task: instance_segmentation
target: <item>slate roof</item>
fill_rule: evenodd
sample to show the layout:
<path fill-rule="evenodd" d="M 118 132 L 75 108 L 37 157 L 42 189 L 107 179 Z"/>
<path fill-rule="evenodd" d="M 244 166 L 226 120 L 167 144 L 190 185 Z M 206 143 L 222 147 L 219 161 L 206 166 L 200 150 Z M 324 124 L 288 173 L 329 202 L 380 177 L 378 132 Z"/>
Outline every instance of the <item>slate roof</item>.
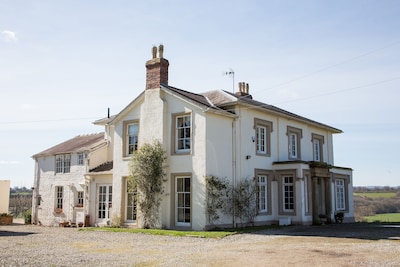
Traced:
<path fill-rule="evenodd" d="M 97 134 L 80 135 L 61 143 L 43 151 L 32 156 L 33 157 L 45 156 L 52 155 L 67 153 L 79 152 L 89 150 L 98 144 L 104 141 L 104 133 L 95 133 Z"/>
<path fill-rule="evenodd" d="M 109 171 L 113 169 L 113 161 L 108 161 L 110 162 L 106 162 L 94 168 L 89 170 L 89 173 L 98 172 Z"/>
<path fill-rule="evenodd" d="M 213 102 L 217 106 L 221 108 L 228 105 L 242 104 L 246 104 L 254 107 L 259 108 L 288 117 L 315 125 L 321 127 L 326 128 L 330 130 L 335 133 L 342 133 L 342 130 L 327 125 L 307 118 L 293 113 L 282 109 L 275 106 L 260 102 L 252 99 L 249 95 L 243 96 L 238 96 L 232 93 L 226 91 L 218 90 L 208 92 L 204 94 L 211 100 L 209 101 Z"/>
<path fill-rule="evenodd" d="M 198 103 L 211 108 L 216 108 L 213 104 L 213 103 L 209 101 L 207 97 L 201 94 L 197 94 L 173 87 L 168 85 L 162 84 L 163 87 L 175 93 L 191 100 Z"/>

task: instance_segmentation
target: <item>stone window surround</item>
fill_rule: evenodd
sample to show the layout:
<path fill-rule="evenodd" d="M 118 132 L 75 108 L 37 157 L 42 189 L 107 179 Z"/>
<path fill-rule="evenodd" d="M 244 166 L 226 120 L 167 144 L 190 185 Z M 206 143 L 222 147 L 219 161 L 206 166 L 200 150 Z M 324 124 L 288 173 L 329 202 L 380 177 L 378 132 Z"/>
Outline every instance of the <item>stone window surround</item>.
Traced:
<path fill-rule="evenodd" d="M 271 155 L 271 134 L 273 130 L 273 124 L 272 122 L 257 118 L 254 118 L 254 125 L 253 127 L 255 131 L 255 153 L 256 155 L 270 157 Z M 265 138 L 266 138 L 265 142 L 266 148 L 266 153 L 258 152 L 257 143 L 257 128 L 258 126 L 262 126 L 266 128 L 266 134 Z"/>
<path fill-rule="evenodd" d="M 254 171 L 256 179 L 256 182 L 258 182 L 258 176 L 261 175 L 265 175 L 267 178 L 266 185 L 267 187 L 266 210 L 265 212 L 258 212 L 257 216 L 258 215 L 271 215 L 272 213 L 272 200 L 271 187 L 271 183 L 273 179 L 273 172 L 272 170 L 262 169 L 255 169 Z M 257 187 L 257 194 L 258 192 L 258 185 Z M 257 195 L 257 200 L 258 198 L 258 193 Z"/>
<path fill-rule="evenodd" d="M 349 175 L 333 173 L 332 177 L 333 181 L 334 199 L 334 211 L 337 212 L 349 212 L 349 199 L 348 186 L 350 182 L 350 177 Z M 343 210 L 336 210 L 336 188 L 335 181 L 336 179 L 340 179 L 344 180 L 344 189 L 345 205 L 345 209 Z"/>
<path fill-rule="evenodd" d="M 131 120 L 125 121 L 123 123 L 123 135 L 122 142 L 123 150 L 122 148 L 123 158 L 130 157 L 130 156 L 128 153 L 128 131 L 127 129 L 128 125 L 136 123 L 138 124 L 138 138 L 140 134 L 140 126 L 139 119 L 133 119 L 135 120 Z"/>
<path fill-rule="evenodd" d="M 285 215 L 296 216 L 296 208 L 297 204 L 296 199 L 296 183 L 298 179 L 297 178 L 297 173 L 296 169 L 290 169 L 286 170 L 277 170 L 276 173 L 276 179 L 278 183 L 278 192 L 279 202 L 278 200 L 279 206 L 279 215 Z M 293 195 L 294 201 L 293 206 L 294 204 L 294 210 L 292 211 L 284 211 L 283 206 L 284 205 L 283 200 L 283 178 L 286 176 L 292 176 L 293 178 Z"/>
<path fill-rule="evenodd" d="M 300 160 L 301 158 L 301 139 L 303 138 L 302 129 L 290 126 L 287 126 L 287 131 L 286 135 L 288 136 L 288 159 L 291 160 Z M 290 136 L 292 133 L 296 134 L 297 138 L 296 145 L 297 145 L 296 149 L 296 157 L 291 157 L 290 152 L 291 152 L 290 145 L 291 139 L 290 141 Z"/>
<path fill-rule="evenodd" d="M 171 114 L 171 154 L 174 155 L 187 155 L 192 154 L 193 148 L 193 119 L 192 112 L 178 112 L 180 113 L 175 113 Z M 177 135 L 176 137 L 177 132 L 177 128 L 176 121 L 177 117 L 181 117 L 179 116 L 190 116 L 190 149 L 185 150 L 181 150 L 181 151 L 177 150 Z"/>
<path fill-rule="evenodd" d="M 325 136 L 313 133 L 312 134 L 312 139 L 311 137 L 312 146 L 313 156 L 313 160 L 315 160 L 315 154 L 314 156 L 315 151 L 314 146 L 314 140 L 319 140 L 320 142 L 320 148 L 319 155 L 320 153 L 320 158 L 319 162 L 324 162 L 323 159 L 323 145 L 325 142 L 324 137 Z"/>
<path fill-rule="evenodd" d="M 188 172 L 188 173 L 184 172 L 186 173 L 171 173 L 170 177 L 171 181 L 170 186 L 171 184 L 170 193 L 171 191 L 170 198 L 170 224 L 171 228 L 175 229 L 184 230 L 189 230 L 192 228 L 193 216 L 193 178 L 192 173 Z M 190 186 L 191 194 L 190 198 L 191 198 L 190 204 L 191 202 L 191 212 L 190 225 L 186 226 L 182 226 L 176 225 L 176 178 L 178 178 L 179 177 L 187 177 L 191 179 Z"/>

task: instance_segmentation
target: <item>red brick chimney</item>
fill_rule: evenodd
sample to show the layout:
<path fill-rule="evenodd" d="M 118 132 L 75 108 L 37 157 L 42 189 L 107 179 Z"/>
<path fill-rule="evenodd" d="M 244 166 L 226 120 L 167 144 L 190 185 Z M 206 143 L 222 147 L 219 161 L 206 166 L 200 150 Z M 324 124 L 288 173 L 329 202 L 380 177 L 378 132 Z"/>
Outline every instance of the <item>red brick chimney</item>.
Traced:
<path fill-rule="evenodd" d="M 234 94 L 240 97 L 246 97 L 252 99 L 252 97 L 249 93 L 249 84 L 244 82 L 239 82 L 239 91 L 238 91 Z"/>
<path fill-rule="evenodd" d="M 168 70 L 169 64 L 168 60 L 163 58 L 163 53 L 164 49 L 163 45 L 159 45 L 158 50 L 156 46 L 153 46 L 152 51 L 152 59 L 146 62 L 146 89 L 152 89 L 159 88 L 161 83 L 168 84 Z M 158 57 L 156 56 L 158 51 Z"/>

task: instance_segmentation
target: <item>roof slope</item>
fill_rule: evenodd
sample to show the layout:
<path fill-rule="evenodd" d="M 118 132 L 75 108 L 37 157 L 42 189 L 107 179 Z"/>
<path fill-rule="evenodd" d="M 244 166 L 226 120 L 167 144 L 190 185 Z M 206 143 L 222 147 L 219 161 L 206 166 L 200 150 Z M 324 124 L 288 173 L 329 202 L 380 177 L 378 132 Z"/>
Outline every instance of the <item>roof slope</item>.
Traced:
<path fill-rule="evenodd" d="M 335 133 L 342 133 L 341 130 L 319 122 L 315 121 L 293 113 L 282 109 L 275 106 L 264 103 L 254 100 L 248 96 L 238 96 L 232 93 L 226 91 L 218 90 L 213 91 L 204 93 L 213 103 L 221 108 L 225 106 L 239 104 L 243 104 L 251 106 L 257 108 L 263 109 L 270 112 L 279 114 L 283 116 L 288 117 L 320 127 L 327 129 Z"/>
<path fill-rule="evenodd" d="M 95 133 L 97 134 L 80 135 L 61 143 L 41 152 L 32 156 L 35 157 L 51 155 L 66 153 L 78 152 L 88 150 L 92 148 L 98 144 L 104 141 L 104 133 Z"/>

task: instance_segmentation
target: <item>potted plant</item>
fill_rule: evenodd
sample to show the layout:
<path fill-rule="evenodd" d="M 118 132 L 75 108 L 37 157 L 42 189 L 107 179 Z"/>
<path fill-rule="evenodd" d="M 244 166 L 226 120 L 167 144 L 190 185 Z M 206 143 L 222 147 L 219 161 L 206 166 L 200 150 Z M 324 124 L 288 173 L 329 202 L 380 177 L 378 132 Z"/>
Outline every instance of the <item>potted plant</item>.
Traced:
<path fill-rule="evenodd" d="M 11 225 L 13 222 L 13 215 L 6 213 L 1 213 L 0 216 L 0 225 Z"/>
<path fill-rule="evenodd" d="M 63 212 L 62 208 L 55 208 L 54 212 L 57 213 L 62 213 Z"/>

